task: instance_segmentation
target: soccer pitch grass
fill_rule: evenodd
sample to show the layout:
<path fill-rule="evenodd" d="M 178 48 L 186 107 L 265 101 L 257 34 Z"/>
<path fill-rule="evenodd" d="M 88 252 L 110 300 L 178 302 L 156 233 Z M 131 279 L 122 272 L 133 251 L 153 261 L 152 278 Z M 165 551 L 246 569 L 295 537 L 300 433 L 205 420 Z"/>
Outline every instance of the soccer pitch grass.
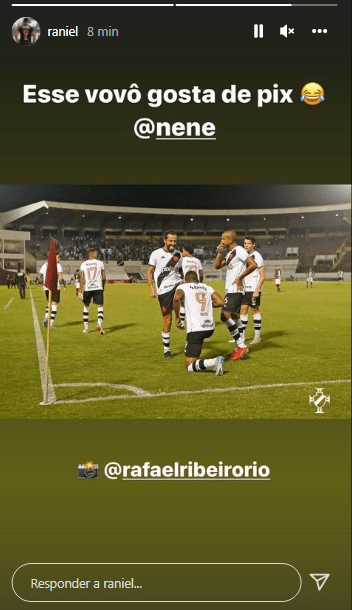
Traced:
<path fill-rule="evenodd" d="M 96 330 L 96 306 L 90 306 L 90 333 L 82 335 L 82 304 L 71 285 L 62 294 L 54 329 L 50 332 L 50 369 L 57 401 L 44 407 L 39 404 L 43 399 L 33 318 L 32 302 L 37 314 L 43 339 L 46 344 L 46 329 L 42 328 L 46 302 L 44 292 L 38 285 L 26 291 L 26 300 L 20 300 L 18 290 L 0 286 L 1 370 L 1 418 L 45 419 L 60 418 L 184 418 L 188 419 L 237 418 L 349 418 L 350 411 L 350 283 L 315 282 L 312 290 L 305 283 L 283 282 L 281 294 L 277 293 L 273 282 L 267 282 L 262 300 L 262 343 L 251 346 L 248 355 L 241 361 L 225 361 L 223 377 L 216 377 L 213 372 L 189 373 L 185 370 L 183 350 L 186 334 L 173 326 L 171 330 L 171 350 L 175 358 L 169 361 L 164 360 L 161 338 L 162 318 L 157 300 L 150 298 L 147 284 L 107 285 L 105 290 L 104 317 L 105 336 L 100 336 Z M 233 349 L 228 331 L 220 321 L 220 309 L 215 309 L 217 324 L 213 337 L 204 343 L 202 357 L 209 357 L 228 353 Z M 315 405 L 308 400 L 321 386 L 331 401 L 324 406 L 324 414 L 317 416 Z M 249 342 L 254 335 L 251 313 L 246 337 Z M 223 282 L 208 282 L 222 295 L 224 288 Z"/>

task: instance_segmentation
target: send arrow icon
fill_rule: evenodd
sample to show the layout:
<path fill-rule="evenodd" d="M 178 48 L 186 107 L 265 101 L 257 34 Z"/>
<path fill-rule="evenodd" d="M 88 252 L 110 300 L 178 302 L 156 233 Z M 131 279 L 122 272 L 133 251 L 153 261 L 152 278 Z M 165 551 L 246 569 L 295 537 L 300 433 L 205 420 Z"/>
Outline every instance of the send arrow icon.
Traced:
<path fill-rule="evenodd" d="M 318 589 L 318 591 L 320 591 L 326 582 L 330 575 L 331 574 L 310 574 L 310 575 L 316 582 Z"/>

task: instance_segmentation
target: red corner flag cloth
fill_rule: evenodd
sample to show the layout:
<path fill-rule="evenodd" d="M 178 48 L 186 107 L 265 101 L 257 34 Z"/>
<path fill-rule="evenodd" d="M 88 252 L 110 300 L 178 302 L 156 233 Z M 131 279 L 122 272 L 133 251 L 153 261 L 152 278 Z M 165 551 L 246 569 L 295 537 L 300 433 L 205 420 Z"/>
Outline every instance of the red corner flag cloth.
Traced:
<path fill-rule="evenodd" d="M 51 237 L 50 249 L 48 257 L 48 263 L 45 282 L 45 287 L 47 288 L 54 294 L 58 293 L 57 283 L 58 279 L 57 278 L 57 267 L 55 245 L 55 240 Z"/>

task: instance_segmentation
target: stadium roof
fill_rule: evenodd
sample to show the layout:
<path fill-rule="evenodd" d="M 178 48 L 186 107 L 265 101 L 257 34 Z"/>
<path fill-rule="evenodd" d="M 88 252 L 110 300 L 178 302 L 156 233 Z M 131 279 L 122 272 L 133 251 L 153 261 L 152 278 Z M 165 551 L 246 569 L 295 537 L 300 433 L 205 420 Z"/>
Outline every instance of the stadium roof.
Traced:
<path fill-rule="evenodd" d="M 227 216 L 231 217 L 246 216 L 264 216 L 283 214 L 296 214 L 344 211 L 350 211 L 351 207 L 350 203 L 327 204 L 311 206 L 301 206 L 286 208 L 251 208 L 250 206 L 244 209 L 186 209 L 116 206 L 93 205 L 78 203 L 68 203 L 42 200 L 38 202 L 0 213 L 0 225 L 5 226 L 42 209 L 67 211 L 68 212 L 91 212 L 113 214 L 149 214 L 183 216 Z"/>

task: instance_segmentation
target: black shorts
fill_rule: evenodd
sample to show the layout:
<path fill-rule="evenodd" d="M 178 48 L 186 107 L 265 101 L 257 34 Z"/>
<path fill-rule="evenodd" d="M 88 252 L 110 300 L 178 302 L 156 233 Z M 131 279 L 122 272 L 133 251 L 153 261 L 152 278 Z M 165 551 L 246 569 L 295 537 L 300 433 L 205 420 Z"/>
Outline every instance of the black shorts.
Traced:
<path fill-rule="evenodd" d="M 92 299 L 93 303 L 97 305 L 103 305 L 103 290 L 92 290 L 88 291 L 84 291 L 83 297 L 83 301 L 84 305 L 89 306 L 89 305 Z"/>
<path fill-rule="evenodd" d="M 238 293 L 227 293 L 224 299 L 226 304 L 222 307 L 222 311 L 230 312 L 232 314 L 239 314 L 244 295 L 240 292 L 236 292 Z"/>
<path fill-rule="evenodd" d="M 193 357 L 198 358 L 201 353 L 203 342 L 206 339 L 211 337 L 214 333 L 214 329 L 204 331 L 200 331 L 192 332 L 187 334 L 185 347 L 184 352 L 186 357 L 193 358 Z"/>
<path fill-rule="evenodd" d="M 173 311 L 173 302 L 175 293 L 178 287 L 178 285 L 168 292 L 158 296 L 159 303 L 161 310 L 162 315 L 165 316 L 169 314 Z"/>
<path fill-rule="evenodd" d="M 251 292 L 245 292 L 245 294 L 242 301 L 242 305 L 247 305 L 251 307 L 256 307 L 256 308 L 260 306 L 261 294 L 260 292 L 259 295 L 259 296 L 255 298 L 255 304 L 252 304 L 253 295 L 253 291 Z"/>
<path fill-rule="evenodd" d="M 60 303 L 60 291 L 56 292 L 58 293 L 52 293 L 52 302 L 56 303 Z M 46 299 L 49 300 L 49 290 L 45 289 Z"/>

